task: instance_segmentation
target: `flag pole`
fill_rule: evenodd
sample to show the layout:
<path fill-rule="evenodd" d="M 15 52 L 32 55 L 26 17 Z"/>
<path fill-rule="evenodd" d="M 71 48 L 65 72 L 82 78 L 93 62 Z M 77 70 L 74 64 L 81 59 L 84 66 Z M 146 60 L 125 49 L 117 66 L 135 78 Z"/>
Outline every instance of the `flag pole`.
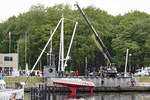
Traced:
<path fill-rule="evenodd" d="M 27 32 L 25 32 L 25 67 L 27 70 L 28 72 L 28 68 L 27 59 Z"/>
<path fill-rule="evenodd" d="M 10 31 L 8 36 L 9 40 L 9 53 L 11 53 L 11 33 Z"/>
<path fill-rule="evenodd" d="M 21 67 L 19 65 L 19 43 L 17 44 L 17 48 L 18 58 L 18 62 L 19 70 L 21 70 Z"/>

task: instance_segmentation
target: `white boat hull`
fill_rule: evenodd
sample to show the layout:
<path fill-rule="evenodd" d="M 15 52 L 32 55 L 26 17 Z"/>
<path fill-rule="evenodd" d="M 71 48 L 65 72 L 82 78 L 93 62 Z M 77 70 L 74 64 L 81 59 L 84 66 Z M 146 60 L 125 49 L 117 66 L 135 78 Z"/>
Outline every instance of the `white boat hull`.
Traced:
<path fill-rule="evenodd" d="M 92 81 L 88 80 L 85 80 L 77 78 L 57 78 L 59 79 L 56 78 L 54 79 L 53 80 L 54 83 L 58 83 L 59 85 L 59 83 L 63 85 L 70 86 L 72 86 L 75 87 L 73 86 L 78 87 L 94 87 L 95 85 Z"/>
<path fill-rule="evenodd" d="M 13 95 L 15 95 L 15 99 L 24 99 L 24 89 L 3 89 L 5 90 L 0 90 L 0 100 L 10 100 L 8 99 L 12 98 Z"/>

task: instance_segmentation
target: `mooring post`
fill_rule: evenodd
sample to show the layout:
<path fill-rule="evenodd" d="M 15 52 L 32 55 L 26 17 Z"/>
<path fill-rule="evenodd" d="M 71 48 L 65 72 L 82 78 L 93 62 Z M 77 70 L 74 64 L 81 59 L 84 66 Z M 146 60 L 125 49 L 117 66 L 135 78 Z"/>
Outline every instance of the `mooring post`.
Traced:
<path fill-rule="evenodd" d="M 35 96 L 36 98 L 35 93 L 35 86 L 33 89 L 33 100 L 37 100 L 36 99 Z"/>
<path fill-rule="evenodd" d="M 55 95 L 55 87 L 53 85 L 52 90 L 52 92 L 53 100 L 56 100 Z"/>
<path fill-rule="evenodd" d="M 43 88 L 43 84 L 41 88 L 41 93 L 40 93 L 42 98 L 40 99 L 43 100 L 44 100 L 44 95 L 43 91 L 44 93 Z"/>
<path fill-rule="evenodd" d="M 37 92 L 36 87 L 34 90 L 35 96 L 34 100 L 38 99 L 37 98 Z"/>
<path fill-rule="evenodd" d="M 45 84 L 44 94 L 44 98 L 46 99 L 43 100 L 47 100 L 47 85 Z"/>
<path fill-rule="evenodd" d="M 39 95 L 40 94 L 39 91 L 38 86 L 36 89 L 36 100 L 40 100 Z"/>
<path fill-rule="evenodd" d="M 32 98 L 33 96 L 33 92 L 32 94 L 33 90 L 31 86 L 30 91 L 31 98 L 29 99 L 33 100 Z"/>
<path fill-rule="evenodd" d="M 39 90 L 41 86 L 40 85 L 39 83 Z"/>
<path fill-rule="evenodd" d="M 48 87 L 48 100 L 50 100 L 50 87 Z"/>
<path fill-rule="evenodd" d="M 38 87 L 39 92 L 39 96 L 38 94 L 40 100 L 42 99 L 41 96 L 42 96 L 41 93 L 41 85 L 39 83 L 39 89 Z"/>

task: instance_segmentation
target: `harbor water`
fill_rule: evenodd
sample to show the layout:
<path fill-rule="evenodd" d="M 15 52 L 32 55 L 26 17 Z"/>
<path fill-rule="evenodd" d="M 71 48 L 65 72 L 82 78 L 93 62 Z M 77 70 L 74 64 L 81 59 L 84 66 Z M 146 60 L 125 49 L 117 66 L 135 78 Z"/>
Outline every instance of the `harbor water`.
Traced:
<path fill-rule="evenodd" d="M 78 92 L 76 96 L 77 97 L 72 97 L 68 96 L 71 94 L 67 93 L 56 93 L 52 95 L 51 93 L 50 97 L 50 100 L 150 100 L 150 93 L 148 92 L 104 92 L 94 93 L 93 96 L 90 96 L 90 93 Z M 30 95 L 30 93 L 25 93 L 25 97 L 24 100 L 31 100 Z"/>

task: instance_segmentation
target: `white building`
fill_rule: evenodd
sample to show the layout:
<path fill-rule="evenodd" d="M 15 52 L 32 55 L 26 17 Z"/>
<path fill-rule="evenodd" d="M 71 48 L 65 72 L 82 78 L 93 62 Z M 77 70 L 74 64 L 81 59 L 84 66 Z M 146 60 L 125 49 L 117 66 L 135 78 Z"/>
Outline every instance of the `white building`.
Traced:
<path fill-rule="evenodd" d="M 11 75 L 12 73 L 12 71 L 17 71 L 18 69 L 18 54 L 16 53 L 1 53 L 0 56 L 0 73 L 4 73 L 6 75 Z"/>

